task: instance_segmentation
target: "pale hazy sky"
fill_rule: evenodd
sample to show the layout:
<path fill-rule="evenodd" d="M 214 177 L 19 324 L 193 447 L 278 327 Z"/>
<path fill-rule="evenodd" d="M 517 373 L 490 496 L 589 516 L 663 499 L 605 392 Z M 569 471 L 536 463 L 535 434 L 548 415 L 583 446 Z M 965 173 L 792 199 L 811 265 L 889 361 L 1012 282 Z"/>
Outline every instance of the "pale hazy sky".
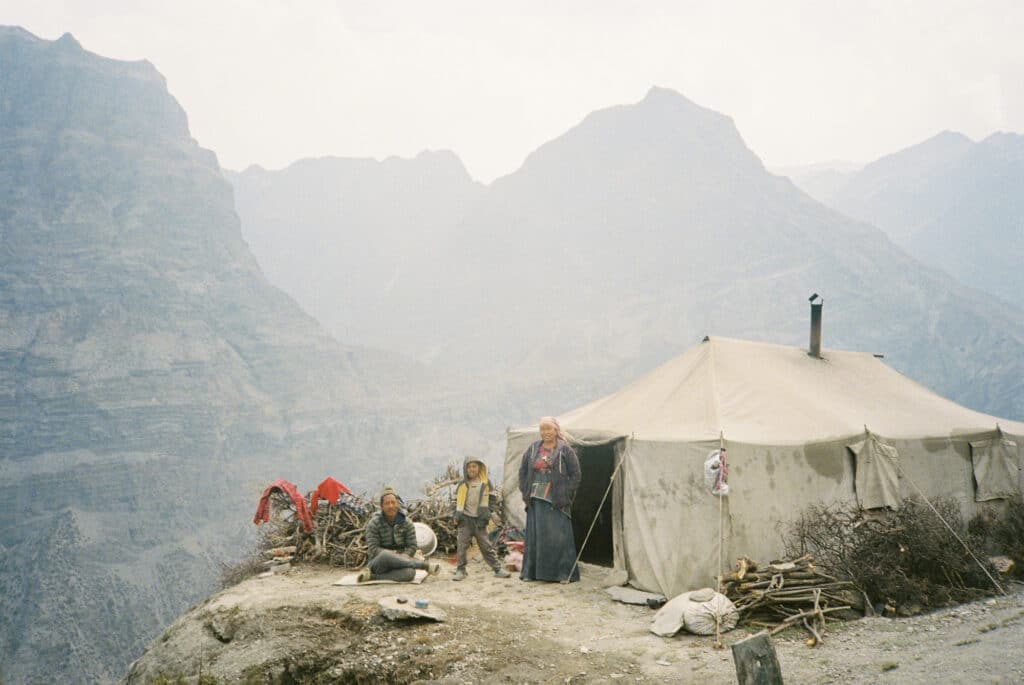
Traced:
<path fill-rule="evenodd" d="M 148 59 L 166 76 L 170 90 L 187 111 L 193 137 L 217 153 L 223 166 L 237 170 L 254 163 L 275 169 L 307 156 L 409 157 L 426 148 L 455 150 L 473 176 L 485 182 L 515 170 L 530 151 L 576 124 L 593 109 L 640 100 L 652 84 L 675 89 L 698 103 L 731 116 L 750 147 L 772 167 L 830 160 L 868 161 L 951 128 L 977 139 L 997 130 L 1024 132 L 1024 3 L 1014 1 L 799 1 L 743 2 L 517 0 L 513 2 L 286 0 L 0 0 L 0 24 L 17 25 L 50 40 L 70 31 L 89 51 L 121 59 Z"/>

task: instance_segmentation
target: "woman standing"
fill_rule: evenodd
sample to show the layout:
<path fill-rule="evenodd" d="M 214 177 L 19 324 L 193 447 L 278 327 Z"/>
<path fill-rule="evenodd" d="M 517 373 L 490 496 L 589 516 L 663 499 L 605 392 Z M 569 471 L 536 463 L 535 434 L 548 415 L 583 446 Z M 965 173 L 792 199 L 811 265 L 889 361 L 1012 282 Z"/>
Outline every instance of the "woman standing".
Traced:
<path fill-rule="evenodd" d="M 540 440 L 533 443 L 524 453 L 519 470 L 519 486 L 527 512 L 525 548 L 520 579 L 571 582 L 579 580 L 571 518 L 571 504 L 581 478 L 581 471 L 576 453 L 564 438 L 556 418 L 548 416 L 539 421 Z"/>

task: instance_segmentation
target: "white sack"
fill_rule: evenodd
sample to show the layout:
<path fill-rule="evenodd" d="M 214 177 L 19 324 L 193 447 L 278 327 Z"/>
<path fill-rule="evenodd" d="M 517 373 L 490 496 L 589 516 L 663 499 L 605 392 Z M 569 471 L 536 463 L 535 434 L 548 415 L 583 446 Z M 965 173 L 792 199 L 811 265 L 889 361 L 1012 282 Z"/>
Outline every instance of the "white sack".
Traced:
<path fill-rule="evenodd" d="M 687 631 L 695 634 L 706 635 L 714 634 L 717 622 L 721 632 L 726 632 L 735 628 L 740 614 L 734 604 L 723 595 L 709 588 L 685 592 L 666 603 L 655 615 L 649 630 L 659 636 L 672 636 L 685 627 Z"/>

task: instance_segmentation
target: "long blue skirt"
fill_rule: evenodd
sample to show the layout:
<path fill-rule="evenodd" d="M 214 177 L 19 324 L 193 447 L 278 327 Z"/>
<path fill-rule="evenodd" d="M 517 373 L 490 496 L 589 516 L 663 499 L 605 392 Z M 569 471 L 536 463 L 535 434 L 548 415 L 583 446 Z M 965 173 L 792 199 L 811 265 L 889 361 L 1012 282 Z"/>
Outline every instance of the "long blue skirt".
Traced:
<path fill-rule="evenodd" d="M 560 581 L 579 581 L 579 567 L 574 568 L 576 557 L 576 551 L 571 520 L 569 516 L 553 507 L 549 502 L 533 498 L 527 513 L 524 554 L 520 578 L 527 580 Z"/>

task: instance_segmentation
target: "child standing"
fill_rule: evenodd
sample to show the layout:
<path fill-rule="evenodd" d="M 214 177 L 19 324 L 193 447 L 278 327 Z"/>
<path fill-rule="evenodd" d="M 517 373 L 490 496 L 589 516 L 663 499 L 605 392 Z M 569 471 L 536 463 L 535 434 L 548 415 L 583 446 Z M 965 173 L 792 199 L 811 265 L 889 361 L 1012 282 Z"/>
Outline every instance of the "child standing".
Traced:
<path fill-rule="evenodd" d="M 510 577 L 510 573 L 501 566 L 487 537 L 487 526 L 490 516 L 489 506 L 491 489 L 487 476 L 486 465 L 481 461 L 473 457 L 465 457 L 463 468 L 464 479 L 456 489 L 456 504 L 455 519 L 457 523 L 457 567 L 452 579 L 461 582 L 466 576 L 467 552 L 472 540 L 476 538 L 477 544 L 486 563 L 493 569 L 495 576 L 502 578 Z"/>

